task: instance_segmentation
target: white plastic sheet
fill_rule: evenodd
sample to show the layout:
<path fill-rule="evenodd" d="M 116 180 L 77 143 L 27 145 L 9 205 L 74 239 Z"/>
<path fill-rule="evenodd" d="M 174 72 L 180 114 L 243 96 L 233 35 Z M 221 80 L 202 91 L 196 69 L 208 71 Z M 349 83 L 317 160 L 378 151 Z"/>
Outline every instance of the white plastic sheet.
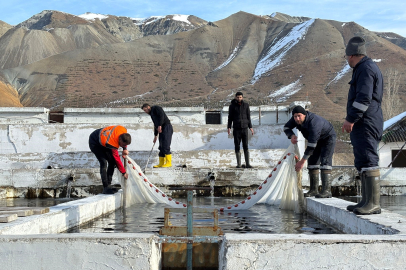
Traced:
<path fill-rule="evenodd" d="M 248 209 L 256 203 L 264 203 L 273 205 L 277 205 L 282 209 L 293 210 L 297 212 L 301 212 L 300 206 L 303 204 L 303 193 L 298 187 L 298 181 L 297 174 L 295 170 L 296 159 L 298 155 L 298 151 L 297 146 L 292 144 L 285 152 L 277 164 L 258 188 L 249 196 L 245 199 L 235 204 L 219 208 L 220 211 L 231 211 Z M 127 206 L 137 203 L 165 203 L 172 207 L 177 208 L 187 207 L 187 205 L 168 196 L 148 180 L 147 176 L 143 174 L 141 169 L 132 159 L 128 157 L 128 165 L 127 170 L 129 177 L 127 181 L 126 202 Z M 120 185 L 124 186 L 123 179 L 122 177 Z"/>

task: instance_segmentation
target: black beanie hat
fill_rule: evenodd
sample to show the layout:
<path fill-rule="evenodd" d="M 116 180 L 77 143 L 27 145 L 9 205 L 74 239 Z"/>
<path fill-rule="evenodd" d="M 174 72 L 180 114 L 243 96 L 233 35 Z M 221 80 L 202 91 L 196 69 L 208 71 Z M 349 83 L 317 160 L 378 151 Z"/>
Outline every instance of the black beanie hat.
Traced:
<path fill-rule="evenodd" d="M 296 106 L 292 111 L 292 116 L 294 116 L 294 114 L 299 113 L 304 114 L 302 115 L 306 115 L 307 114 L 305 109 L 301 106 Z"/>
<path fill-rule="evenodd" d="M 348 43 L 346 49 L 346 54 L 347 56 L 356 55 L 366 55 L 365 39 L 361 37 L 356 36 L 356 37 L 351 38 Z"/>

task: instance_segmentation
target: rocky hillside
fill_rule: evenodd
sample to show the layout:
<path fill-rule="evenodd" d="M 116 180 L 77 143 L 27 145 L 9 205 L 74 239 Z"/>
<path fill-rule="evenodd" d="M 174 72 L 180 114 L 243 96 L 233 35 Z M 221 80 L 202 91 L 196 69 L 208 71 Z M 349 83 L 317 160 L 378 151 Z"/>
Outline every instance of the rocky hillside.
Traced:
<path fill-rule="evenodd" d="M 65 52 L 79 49 L 94 48 L 102 45 L 127 42 L 132 41 L 147 35 L 161 35 L 172 34 L 183 31 L 194 29 L 206 24 L 206 21 L 194 16 L 176 15 L 170 15 L 158 18 L 149 18 L 145 20 L 138 20 L 125 17 L 121 17 L 88 13 L 78 16 L 56 11 L 46 10 L 13 27 L 0 22 L 0 69 L 7 69 L 32 63 L 51 56 Z M 1 34 L 4 28 L 4 35 Z"/>
<path fill-rule="evenodd" d="M 389 41 L 406 50 L 406 38 L 397 34 L 389 32 L 376 32 L 377 35 Z"/>
<path fill-rule="evenodd" d="M 258 16 L 243 12 L 239 12 L 219 21 L 207 22 L 192 16 L 184 17 L 177 15 L 150 18 L 146 20 L 131 19 L 133 24 L 125 18 L 111 16 L 95 18 L 91 16 L 79 18 L 77 24 L 64 28 L 47 28 L 55 24 L 47 18 L 43 23 L 34 22 L 9 30 L 0 40 L 0 48 L 8 45 L 2 40 L 15 31 L 24 31 L 20 34 L 29 35 L 36 30 L 35 36 L 46 35 L 55 45 L 55 55 L 31 62 L 27 65 L 4 68 L 1 72 L 7 81 L 18 91 L 23 106 L 42 106 L 57 110 L 67 107 L 136 107 L 145 102 L 167 106 L 203 106 L 215 109 L 228 104 L 238 90 L 244 91 L 246 99 L 253 105 L 269 104 L 284 105 L 296 100 L 308 100 L 312 102 L 312 110 L 331 120 L 343 120 L 351 71 L 343 57 L 346 43 L 355 35 L 362 35 L 367 41 L 368 55 L 377 63 L 384 73 L 389 67 L 404 71 L 406 63 L 406 50 L 357 24 L 276 14 L 268 16 Z M 71 48 L 62 53 L 56 51 L 61 45 L 53 32 L 57 30 L 73 36 Z M 71 30 L 81 28 L 108 40 L 103 44 L 89 45 L 94 39 Z M 406 78 L 402 77 L 401 97 L 404 104 Z M 41 29 L 25 30 L 37 24 Z M 18 49 L 26 54 L 27 48 L 22 46 Z M 20 54 L 19 61 L 28 60 Z M 132 30 L 139 26 L 140 33 Z"/>
<path fill-rule="evenodd" d="M 12 28 L 12 26 L 0 20 L 0 37 L 10 29 Z"/>
<path fill-rule="evenodd" d="M 8 83 L 7 83 L 5 79 L 0 74 L 0 97 L 1 95 L 0 102 L 0 107 L 23 107 L 19 99 L 18 92 Z"/>

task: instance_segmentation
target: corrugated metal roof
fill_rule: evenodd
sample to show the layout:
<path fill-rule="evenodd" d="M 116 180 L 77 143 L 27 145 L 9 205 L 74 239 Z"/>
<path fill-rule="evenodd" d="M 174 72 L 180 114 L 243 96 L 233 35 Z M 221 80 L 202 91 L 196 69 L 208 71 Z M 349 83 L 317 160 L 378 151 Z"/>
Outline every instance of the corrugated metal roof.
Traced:
<path fill-rule="evenodd" d="M 384 131 L 382 139 L 382 142 L 386 143 L 393 142 L 405 142 L 406 140 L 406 117 L 403 117 L 403 118 L 395 123 Z"/>

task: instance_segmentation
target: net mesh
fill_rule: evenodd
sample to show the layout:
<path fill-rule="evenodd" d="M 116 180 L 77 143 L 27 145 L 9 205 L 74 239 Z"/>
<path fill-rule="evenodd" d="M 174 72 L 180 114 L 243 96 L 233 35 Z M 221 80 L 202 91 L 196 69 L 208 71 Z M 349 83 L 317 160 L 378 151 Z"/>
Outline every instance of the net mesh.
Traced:
<path fill-rule="evenodd" d="M 273 205 L 278 205 L 281 209 L 292 210 L 296 212 L 302 212 L 303 200 L 303 196 L 300 178 L 295 170 L 295 165 L 297 161 L 298 154 L 298 150 L 297 146 L 292 144 L 285 152 L 268 176 L 256 190 L 249 196 L 245 199 L 235 204 L 218 208 L 221 211 L 228 211 L 248 209 L 257 203 L 263 203 Z M 129 176 L 125 184 L 126 190 L 125 202 L 127 207 L 133 204 L 140 203 L 164 203 L 174 208 L 178 208 L 187 207 L 186 203 L 180 202 L 169 196 L 148 180 L 147 176 L 143 173 L 141 168 L 132 159 L 128 157 L 128 163 L 127 172 Z M 124 187 L 124 178 L 120 177 L 121 186 Z"/>

